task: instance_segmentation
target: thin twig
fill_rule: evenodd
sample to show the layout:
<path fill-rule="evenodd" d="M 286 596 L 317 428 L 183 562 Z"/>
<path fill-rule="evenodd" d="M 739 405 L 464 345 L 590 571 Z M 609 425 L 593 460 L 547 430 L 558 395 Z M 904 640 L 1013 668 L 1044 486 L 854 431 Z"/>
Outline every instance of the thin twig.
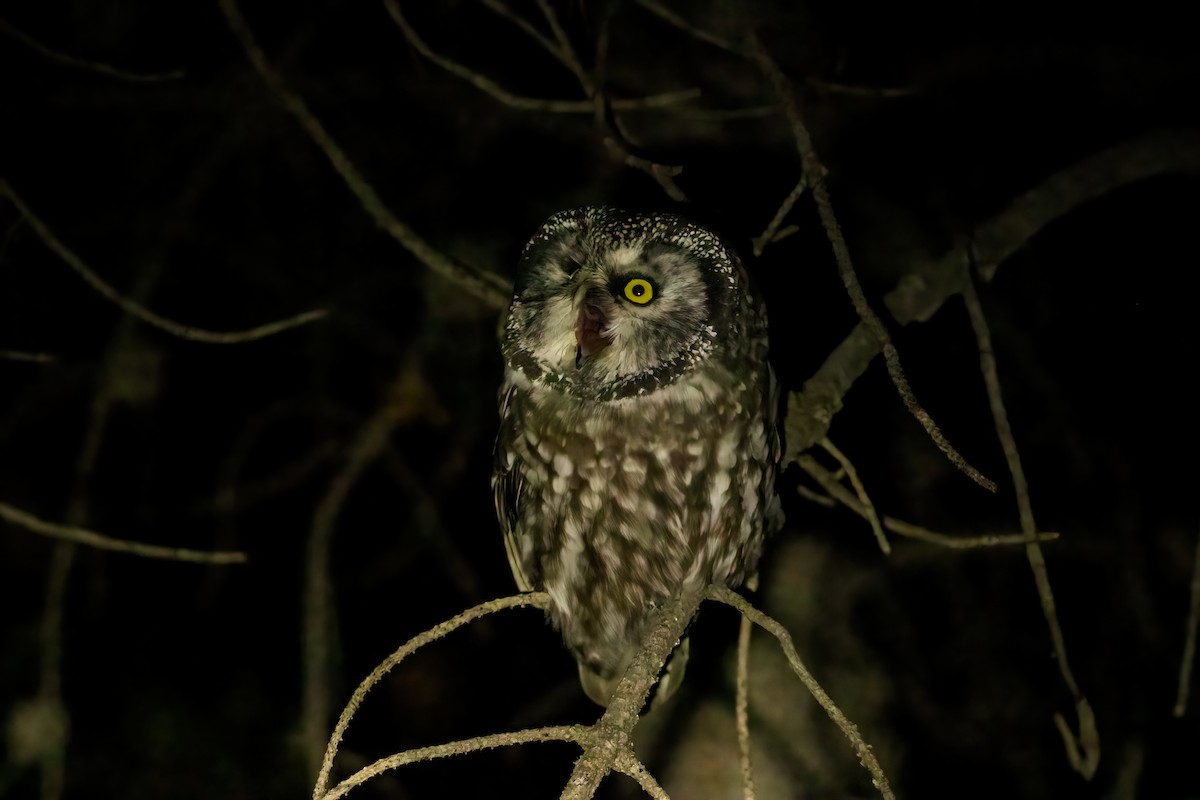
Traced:
<path fill-rule="evenodd" d="M 885 327 L 868 302 L 856 275 L 849 251 L 839 226 L 824 179 L 826 171 L 819 159 L 800 113 L 789 81 L 758 39 L 752 33 L 748 38 L 749 48 L 782 101 L 801 158 L 802 170 L 812 191 L 819 215 L 833 251 L 843 283 L 861 320 L 880 343 L 893 384 L 911 414 L 919 421 L 933 441 L 954 465 L 982 487 L 993 493 L 997 486 L 968 462 L 949 442 L 931 417 L 918 401 L 902 369 L 898 353 Z"/>
<path fill-rule="evenodd" d="M 51 354 L 30 352 L 13 350 L 0 350 L 0 360 L 6 360 L 45 364 L 57 362 L 57 357 Z"/>
<path fill-rule="evenodd" d="M 595 111 L 592 99 L 574 100 L 564 100 L 524 97 L 510 92 L 488 77 L 470 69 L 455 61 L 437 53 L 421 38 L 408 22 L 395 0 L 383 0 L 387 11 L 410 45 L 424 57 L 447 72 L 463 80 L 507 106 L 521 110 L 557 113 L 591 114 Z M 639 98 L 613 99 L 613 107 L 624 110 L 644 110 L 668 107 L 699 98 L 700 89 L 693 89 L 661 93 Z"/>
<path fill-rule="evenodd" d="M 641 761 L 629 750 L 619 752 L 613 764 L 614 769 L 633 778 L 653 800 L 670 800 L 664 789 L 660 786 Z"/>
<path fill-rule="evenodd" d="M 805 83 L 820 91 L 853 96 L 877 98 L 892 98 L 907 97 L 917 93 L 917 89 L 909 87 L 887 87 L 859 86 L 816 78 L 805 78 Z"/>
<path fill-rule="evenodd" d="M 768 245 L 784 237 L 779 229 L 788 214 L 807 186 L 807 178 L 803 174 L 778 208 L 774 216 L 761 235 L 753 240 L 753 250 L 755 257 L 759 257 Z"/>
<path fill-rule="evenodd" d="M 1082 694 L 1070 667 L 1063 634 L 1057 615 L 1054 597 L 1043 553 L 1038 542 L 1030 541 L 1025 547 L 1054 649 L 1056 662 L 1063 680 L 1075 701 L 1080 722 L 1078 747 L 1063 724 L 1059 724 L 1072 766 L 1087 780 L 1094 776 L 1100 757 L 1098 734 L 1090 707 Z M 980 364 L 997 433 L 1011 474 L 1022 532 L 1032 539 L 1037 531 L 1027 484 L 1019 453 L 1004 404 L 989 329 L 973 282 L 969 280 L 963 284 L 962 292 L 978 345 Z"/>
<path fill-rule="evenodd" d="M 132 82 L 158 82 L 182 78 L 186 73 L 180 69 L 163 73 L 138 73 L 112 66 L 102 62 L 84 59 L 58 51 L 40 42 L 5 20 L 0 19 L 0 32 L 20 42 L 49 59 L 71 67 L 83 69 L 110 77 Z"/>
<path fill-rule="evenodd" d="M 681 203 L 688 202 L 687 194 L 675 183 L 674 178 L 683 172 L 683 168 L 679 165 L 665 165 L 632 153 L 617 137 L 609 136 L 604 138 L 603 143 L 615 159 L 628 166 L 643 172 L 653 178 L 670 198 Z"/>
<path fill-rule="evenodd" d="M 650 176 L 673 201 L 687 203 L 689 198 L 673 179 L 682 172 L 682 166 L 663 164 L 635 153 L 636 145 L 622 124 L 605 89 L 607 60 L 610 40 L 610 25 L 612 8 L 608 7 L 598 26 L 593 77 L 591 82 L 580 81 L 582 88 L 593 98 L 595 105 L 595 120 L 598 126 L 607 133 L 602 142 L 613 158 Z M 546 0 L 537 0 L 545 13 L 553 15 Z M 564 38 L 564 45 L 569 49 L 570 45 Z M 560 27 L 557 32 L 562 36 Z"/>
<path fill-rule="evenodd" d="M 775 636 L 793 670 L 819 704 L 851 743 L 860 762 L 868 770 L 875 786 L 886 800 L 894 800 L 895 796 L 878 760 L 855 726 L 836 705 L 802 662 L 794 646 L 789 632 L 778 622 L 760 611 L 739 595 L 726 588 L 714 585 L 709 587 L 707 597 L 736 609 L 745 617 Z"/>
<path fill-rule="evenodd" d="M 739 748 L 744 800 L 755 800 L 756 795 L 753 779 L 749 722 L 749 662 L 750 646 L 753 623 L 745 616 L 741 616 L 739 623 L 735 685 L 735 715 L 737 736 Z"/>
<path fill-rule="evenodd" d="M 1152 134 L 1120 144 L 1049 175 L 1000 214 L 995 215 L 974 229 L 970 247 L 984 280 L 990 279 L 998 265 L 1018 250 L 1033 235 L 1060 216 L 1101 195 L 1155 176 L 1177 173 L 1200 172 L 1200 138 L 1194 132 L 1173 130 Z M 864 321 L 859 323 L 835 348 L 799 391 L 790 393 L 786 421 L 786 464 L 824 438 L 835 415 L 841 410 L 845 395 L 881 351 L 881 344 Z M 902 276 L 882 300 L 894 320 L 901 326 L 930 319 L 950 297 L 959 293 L 966 276 L 964 247 L 957 247 L 937 258 L 917 254 L 898 268 Z"/>
<path fill-rule="evenodd" d="M 561 49 L 553 40 L 546 36 L 531 23 L 511 9 L 505 4 L 499 0 L 481 0 L 484 6 L 513 23 L 525 33 L 533 39 L 557 60 L 567 66 L 567 61 Z"/>
<path fill-rule="evenodd" d="M 1057 540 L 1061 535 L 1057 532 L 1038 532 L 1033 538 L 1023 534 L 988 534 L 973 536 L 952 536 L 935 532 L 920 526 L 890 517 L 884 515 L 882 522 L 885 528 L 901 536 L 928 542 L 952 549 L 972 549 L 986 547 L 1019 545 L 1034 542 L 1049 542 Z"/>
<path fill-rule="evenodd" d="M 752 50 L 743 45 L 699 28 L 655 0 L 636 0 L 643 8 L 696 39 L 733 54 L 746 58 L 753 58 Z M 807 76 L 803 81 L 814 88 L 824 92 L 877 98 L 891 98 L 908 96 L 916 92 L 910 88 L 857 86 Z"/>
<path fill-rule="evenodd" d="M 698 28 L 676 13 L 654 0 L 637 0 L 638 4 L 656 16 L 698 40 L 739 56 L 748 57 L 749 53 L 746 47 L 737 43 Z"/>
<path fill-rule="evenodd" d="M 890 555 L 891 547 L 883 531 L 878 515 L 866 489 L 851 461 L 827 437 L 822 440 L 820 444 L 839 464 L 854 489 L 866 519 L 870 525 L 882 552 L 886 555 Z"/>
<path fill-rule="evenodd" d="M 827 508 L 835 508 L 837 505 L 837 501 L 827 494 L 822 494 L 813 490 L 802 484 L 796 487 L 797 493 L 809 501 Z"/>
<path fill-rule="evenodd" d="M 553 8 L 547 0 L 537 0 L 538 5 L 551 28 L 568 67 L 576 76 L 585 95 L 592 100 L 596 125 L 606 133 L 602 140 L 611 157 L 625 165 L 643 172 L 652 178 L 672 200 L 682 203 L 688 202 L 688 197 L 673 179 L 682 172 L 682 166 L 663 164 L 637 154 L 635 146 L 621 124 L 612 99 L 605 89 L 606 59 L 609 45 L 610 13 L 605 13 L 599 24 L 595 49 L 596 56 L 592 76 L 585 71 L 569 38 L 560 24 Z"/>
<path fill-rule="evenodd" d="M 1059 538 L 1059 532 L 1040 532 L 1032 538 L 1022 534 L 987 534 L 976 536 L 953 536 L 936 532 L 908 522 L 885 515 L 879 518 L 883 528 L 904 537 L 916 539 L 952 549 L 972 549 L 982 547 L 1002 546 L 1053 541 Z M 797 465 L 814 479 L 828 494 L 820 495 L 802 486 L 797 487 L 798 493 L 814 502 L 830 507 L 838 503 L 867 520 L 867 512 L 856 496 L 839 483 L 838 478 L 809 455 L 803 454 L 796 459 Z"/>
<path fill-rule="evenodd" d="M 594 97 L 599 87 L 594 83 L 578 57 L 565 31 L 562 27 L 553 8 L 547 0 L 537 0 L 537 4 L 543 15 L 549 25 L 557 43 L 561 54 L 561 59 L 566 66 L 575 76 L 588 98 Z"/>
<path fill-rule="evenodd" d="M 1200 535 L 1197 540 L 1190 586 L 1190 603 L 1183 655 L 1181 660 L 1176 701 L 1173 711 L 1174 717 L 1181 718 L 1185 715 L 1188 702 L 1189 690 L 1196 648 L 1197 629 L 1200 624 Z"/>
<path fill-rule="evenodd" d="M 37 702 L 55 723 L 46 733 L 46 740 L 40 743 L 41 800 L 59 800 L 65 787 L 66 758 L 70 713 L 62 698 L 63 637 L 67 587 L 77 547 L 72 543 L 60 540 L 54 548 L 48 571 L 45 595 L 45 603 L 40 628 L 41 659 Z"/>
<path fill-rule="evenodd" d="M 0 179 L 0 194 L 8 198 L 24 216 L 45 245 L 86 281 L 94 290 L 132 316 L 179 338 L 213 344 L 237 344 L 261 339 L 324 317 L 328 313 L 323 310 L 308 311 L 285 320 L 270 323 L 247 330 L 227 332 L 216 332 L 181 324 L 150 311 L 137 302 L 123 295 L 101 278 L 58 239 L 47 225 L 33 213 L 23 200 L 5 180 Z"/>
<path fill-rule="evenodd" d="M 161 546 L 110 537 L 79 527 L 48 522 L 8 504 L 0 501 L 0 519 L 35 533 L 78 544 L 151 558 L 197 563 L 220 564 L 246 563 L 247 555 L 240 551 L 205 551 Z"/>
<path fill-rule="evenodd" d="M 407 22 L 395 0 L 383 0 L 385 7 L 410 44 L 429 60 L 507 105 L 518 109 L 567 113 L 592 113 L 598 125 L 610 132 L 602 141 L 612 157 L 628 166 L 644 172 L 655 180 L 671 198 L 679 202 L 686 202 L 687 197 L 672 179 L 682 171 L 682 166 L 665 165 L 635 154 L 612 114 L 617 111 L 658 108 L 675 105 L 699 97 L 700 91 L 695 88 L 628 100 L 610 98 L 597 88 L 603 86 L 603 58 L 597 58 L 597 74 L 594 79 L 586 73 L 571 43 L 551 6 L 539 0 L 539 4 L 554 33 L 557 43 L 547 40 L 527 22 L 521 20 L 522 28 L 548 49 L 575 75 L 587 99 L 578 101 L 551 100 L 521 97 L 509 92 L 490 79 L 434 52 Z M 501 4 L 492 2 L 489 7 L 515 21 L 522 19 Z M 602 26 L 598 54 L 603 55 L 606 26 Z"/>
<path fill-rule="evenodd" d="M 326 792 L 313 795 L 318 800 L 336 800 L 357 786 L 382 773 L 407 764 L 437 759 L 504 746 L 509 746 L 529 743 L 559 741 L 576 742 L 583 740 L 589 733 L 588 727 L 577 725 L 563 725 L 514 732 L 487 735 L 426 747 L 409 750 L 380 759 L 361 769 Z"/>
<path fill-rule="evenodd" d="M 549 604 L 549 596 L 543 592 L 530 592 L 482 603 L 413 637 L 384 660 L 355 689 L 340 716 L 328 741 L 313 792 L 314 800 L 327 797 L 331 800 L 334 795 L 325 793 L 339 746 L 349 725 L 368 693 L 386 674 L 414 652 L 461 627 L 487 615 L 511 608 L 531 606 L 545 610 Z M 386 765 L 380 772 L 391 767 Z M 345 781 L 339 786 L 343 786 L 349 781 Z"/>
<path fill-rule="evenodd" d="M 257 43 L 235 0 L 220 0 L 220 6 L 232 31 L 242 46 L 256 71 L 288 112 L 292 114 L 329 160 L 331 164 L 374 221 L 432 272 L 468 291 L 491 308 L 498 310 L 507 306 L 510 298 L 510 287 L 507 281 L 494 274 L 459 263 L 431 246 L 406 224 L 395 217 L 375 190 L 364 178 L 299 96 L 290 90 L 272 66 Z"/>

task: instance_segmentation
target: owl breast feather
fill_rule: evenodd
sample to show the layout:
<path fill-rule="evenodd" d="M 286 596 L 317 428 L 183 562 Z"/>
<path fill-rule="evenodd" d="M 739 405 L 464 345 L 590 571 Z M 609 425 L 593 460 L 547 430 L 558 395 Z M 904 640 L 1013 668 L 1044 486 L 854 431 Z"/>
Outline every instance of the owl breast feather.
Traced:
<path fill-rule="evenodd" d="M 766 365 L 759 374 L 739 380 L 717 367 L 695 372 L 644 396 L 598 403 L 535 384 L 515 399 L 513 454 L 525 470 L 521 511 L 515 531 L 526 576 L 553 598 L 550 616 L 580 660 L 601 674 L 622 672 L 642 638 L 649 611 L 681 590 L 709 583 L 739 586 L 758 559 L 765 530 L 779 515 L 774 489 L 774 423 L 768 398 Z"/>

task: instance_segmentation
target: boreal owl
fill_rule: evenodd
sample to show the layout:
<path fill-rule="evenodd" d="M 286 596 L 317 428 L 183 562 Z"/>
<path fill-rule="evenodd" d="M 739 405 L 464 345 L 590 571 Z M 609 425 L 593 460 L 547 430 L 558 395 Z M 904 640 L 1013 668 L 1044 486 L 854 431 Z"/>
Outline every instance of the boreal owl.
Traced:
<path fill-rule="evenodd" d="M 769 364 L 766 313 L 736 255 L 712 232 L 670 214 L 633 214 L 607 207 L 587 207 L 558 213 L 543 225 L 523 250 L 502 345 L 506 366 L 502 389 L 493 490 L 511 569 L 521 591 L 544 589 L 552 599 L 549 616 L 577 660 L 584 690 L 604 706 L 641 644 L 654 609 L 679 592 L 713 583 L 736 587 L 755 569 L 765 534 L 781 525 L 782 516 L 774 485 L 779 453 L 775 380 Z M 659 699 L 680 679 L 687 650 L 681 645 L 659 688 Z"/>

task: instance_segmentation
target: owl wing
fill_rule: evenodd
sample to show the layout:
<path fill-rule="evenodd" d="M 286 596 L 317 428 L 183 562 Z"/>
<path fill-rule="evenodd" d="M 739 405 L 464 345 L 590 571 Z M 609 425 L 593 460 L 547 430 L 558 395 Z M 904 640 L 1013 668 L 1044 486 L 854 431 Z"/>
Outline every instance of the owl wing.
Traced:
<path fill-rule="evenodd" d="M 505 548 L 510 568 L 520 592 L 531 592 L 534 588 L 524 568 L 523 549 L 517 529 L 521 502 L 525 486 L 524 465 L 512 445 L 515 434 L 515 425 L 511 413 L 511 403 L 517 387 L 511 385 L 504 388 L 500 403 L 501 428 L 497 436 L 492 484 L 494 503 L 504 539 Z"/>

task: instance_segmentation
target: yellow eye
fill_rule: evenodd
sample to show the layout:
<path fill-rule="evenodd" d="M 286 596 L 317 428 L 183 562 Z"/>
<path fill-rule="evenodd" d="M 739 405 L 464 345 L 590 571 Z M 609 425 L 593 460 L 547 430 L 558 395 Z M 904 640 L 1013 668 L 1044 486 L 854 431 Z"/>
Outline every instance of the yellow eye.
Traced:
<path fill-rule="evenodd" d="M 624 294 L 627 299 L 633 303 L 643 305 L 648 303 L 654 298 L 654 293 L 653 288 L 649 281 L 641 278 L 634 278 L 627 282 L 624 288 Z"/>

